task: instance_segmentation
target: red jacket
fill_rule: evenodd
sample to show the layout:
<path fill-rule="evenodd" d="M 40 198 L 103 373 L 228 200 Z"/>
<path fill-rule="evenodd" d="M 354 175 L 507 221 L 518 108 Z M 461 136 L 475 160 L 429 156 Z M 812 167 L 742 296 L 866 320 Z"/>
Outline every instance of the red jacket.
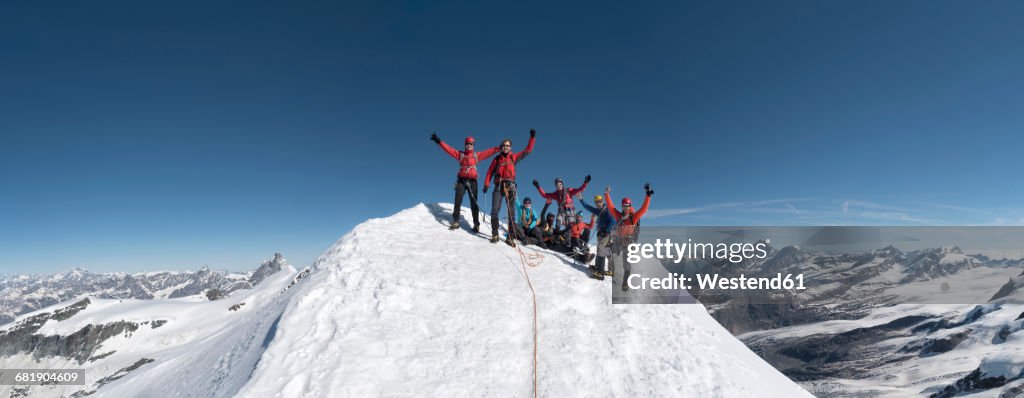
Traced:
<path fill-rule="evenodd" d="M 583 223 L 582 221 L 573 223 L 570 230 L 570 236 L 573 238 L 579 238 L 583 230 L 588 228 L 593 229 L 595 222 L 595 216 L 591 215 L 591 219 L 589 224 Z"/>
<path fill-rule="evenodd" d="M 510 152 L 507 154 L 499 152 L 497 156 L 492 161 L 489 167 L 485 180 L 484 187 L 488 187 L 493 176 L 497 174 L 496 183 L 504 180 L 511 181 L 515 181 L 515 165 L 531 153 L 535 142 L 535 138 L 531 136 L 526 147 L 523 151 L 515 153 Z"/>
<path fill-rule="evenodd" d="M 565 188 L 563 184 L 563 190 L 547 193 L 540 187 L 538 185 L 537 189 L 540 195 L 545 198 L 555 200 L 561 208 L 568 208 L 573 207 L 573 201 L 572 197 L 584 191 L 589 183 L 585 182 L 578 188 Z"/>
<path fill-rule="evenodd" d="M 476 152 L 471 150 L 459 151 L 452 147 L 442 141 L 438 144 L 444 151 L 454 158 L 459 161 L 460 167 L 458 174 L 458 178 L 477 179 L 478 177 L 477 166 L 478 162 L 484 160 L 489 157 L 500 151 L 500 147 L 495 147 L 484 150 L 480 152 Z"/>
<path fill-rule="evenodd" d="M 615 207 L 609 194 L 605 194 L 605 202 L 608 206 L 609 210 L 616 221 L 616 232 L 619 237 L 627 237 L 633 235 L 640 218 L 645 214 L 648 209 L 650 201 L 650 196 L 646 196 L 640 209 L 636 211 L 631 211 L 625 215 L 619 212 Z"/>

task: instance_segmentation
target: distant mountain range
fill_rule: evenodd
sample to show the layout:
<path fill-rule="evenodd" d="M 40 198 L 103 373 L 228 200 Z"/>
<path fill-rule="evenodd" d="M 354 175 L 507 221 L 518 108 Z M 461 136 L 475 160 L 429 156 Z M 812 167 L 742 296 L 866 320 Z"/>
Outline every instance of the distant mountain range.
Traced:
<path fill-rule="evenodd" d="M 809 288 L 803 292 L 757 291 L 707 292 L 691 289 L 690 293 L 707 307 L 712 316 L 768 362 L 818 396 L 920 396 L 949 397 L 978 392 L 1002 396 L 1024 393 L 1024 337 L 1015 334 L 1024 328 L 1024 259 L 995 259 L 979 254 L 965 254 L 959 247 L 950 246 L 903 252 L 892 246 L 859 253 L 827 253 L 791 246 L 772 250 L 765 259 L 732 264 L 697 261 L 664 265 L 674 271 L 695 272 L 712 270 L 721 275 L 773 276 L 778 273 L 803 274 Z"/>
<path fill-rule="evenodd" d="M 167 271 L 136 273 L 93 273 L 78 267 L 69 271 L 50 274 L 24 274 L 0 276 L 0 325 L 11 322 L 19 315 L 87 295 L 97 298 L 110 299 L 163 299 L 205 294 L 211 299 L 217 299 L 241 289 L 250 289 L 270 275 L 288 265 L 281 253 L 275 253 L 273 257 L 259 265 L 255 270 L 243 273 L 232 273 L 225 271 L 214 271 L 205 266 L 195 271 Z"/>

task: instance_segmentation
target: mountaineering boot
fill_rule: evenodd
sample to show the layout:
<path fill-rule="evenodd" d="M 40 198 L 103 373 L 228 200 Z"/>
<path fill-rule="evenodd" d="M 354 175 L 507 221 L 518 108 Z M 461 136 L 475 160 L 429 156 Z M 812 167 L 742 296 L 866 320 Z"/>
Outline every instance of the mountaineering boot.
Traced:
<path fill-rule="evenodd" d="M 449 229 L 450 230 L 455 230 L 460 228 L 460 226 L 458 222 L 456 221 L 454 221 L 450 224 Z"/>
<path fill-rule="evenodd" d="M 613 270 L 609 269 L 609 270 L 602 271 L 603 275 L 608 276 L 614 276 L 614 274 Z"/>
<path fill-rule="evenodd" d="M 473 229 L 472 227 L 473 232 L 478 234 L 480 231 L 480 225 L 481 224 L 477 223 L 475 225 L 474 223 Z"/>
<path fill-rule="evenodd" d="M 497 235 L 493 235 L 490 239 L 490 243 L 497 243 L 500 239 Z"/>
<path fill-rule="evenodd" d="M 505 240 L 505 243 L 512 247 L 516 247 L 516 243 L 515 242 L 511 237 L 507 237 Z"/>
<path fill-rule="evenodd" d="M 623 292 L 627 292 L 629 289 L 629 288 L 625 281 L 624 281 L 621 287 L 621 291 Z"/>
<path fill-rule="evenodd" d="M 593 270 L 587 275 L 594 279 L 600 280 L 604 280 L 604 276 L 601 272 L 596 270 Z"/>

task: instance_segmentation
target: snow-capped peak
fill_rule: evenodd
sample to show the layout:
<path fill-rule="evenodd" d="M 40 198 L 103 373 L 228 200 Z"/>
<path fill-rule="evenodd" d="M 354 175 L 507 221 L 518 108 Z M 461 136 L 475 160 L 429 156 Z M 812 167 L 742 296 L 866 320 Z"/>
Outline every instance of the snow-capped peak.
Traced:
<path fill-rule="evenodd" d="M 308 277 L 278 322 L 277 335 L 265 352 L 249 383 L 239 392 L 239 397 L 292 396 L 530 396 L 533 392 L 533 309 L 527 275 L 536 289 L 538 310 L 538 387 L 540 396 L 805 396 L 809 394 L 758 357 L 709 316 L 702 305 L 610 305 L 610 282 L 591 279 L 569 259 L 553 252 L 526 247 L 521 249 L 544 256 L 537 267 L 524 270 L 516 250 L 464 230 L 450 231 L 443 227 L 450 221 L 451 204 L 421 204 L 386 218 L 369 220 L 354 228 L 317 260 L 317 271 Z M 422 231 L 430 239 L 411 239 L 408 231 Z"/>

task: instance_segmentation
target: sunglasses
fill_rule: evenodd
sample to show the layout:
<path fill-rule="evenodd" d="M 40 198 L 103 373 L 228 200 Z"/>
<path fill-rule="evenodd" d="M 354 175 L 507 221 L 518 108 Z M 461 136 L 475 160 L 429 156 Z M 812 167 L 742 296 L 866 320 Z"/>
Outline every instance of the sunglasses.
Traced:
<path fill-rule="evenodd" d="M 502 147 L 509 148 L 512 146 L 508 144 L 503 144 Z"/>
<path fill-rule="evenodd" d="M 631 207 L 631 204 L 623 204 L 622 207 Z"/>
<path fill-rule="evenodd" d="M 472 146 L 475 144 L 471 142 L 464 144 L 467 146 Z"/>

